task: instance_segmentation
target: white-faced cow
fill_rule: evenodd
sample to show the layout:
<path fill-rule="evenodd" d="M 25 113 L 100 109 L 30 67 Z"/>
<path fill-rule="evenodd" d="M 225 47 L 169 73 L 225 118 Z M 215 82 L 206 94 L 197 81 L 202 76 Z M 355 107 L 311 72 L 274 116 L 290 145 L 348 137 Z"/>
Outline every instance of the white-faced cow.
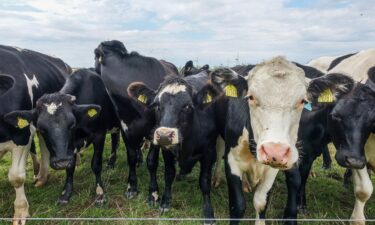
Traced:
<path fill-rule="evenodd" d="M 25 166 L 31 143 L 33 139 L 35 131 L 34 125 L 28 122 L 29 118 L 19 117 L 13 117 L 8 114 L 15 110 L 28 110 L 34 108 L 38 98 L 45 93 L 49 93 L 57 91 L 63 86 L 65 79 L 72 69 L 60 59 L 48 56 L 34 51 L 6 46 L 0 46 L 0 100 L 0 158 L 9 150 L 12 154 L 12 163 L 8 174 L 9 180 L 15 189 L 16 193 L 16 199 L 14 203 L 15 216 L 14 224 L 25 223 L 25 219 L 29 214 L 29 205 L 24 192 L 24 184 L 26 176 Z M 45 182 L 47 177 L 39 173 L 37 177 L 37 181 Z"/>
<path fill-rule="evenodd" d="M 330 71 L 341 71 L 351 77 L 336 73 L 330 73 L 314 85 L 310 85 L 309 89 L 311 94 L 311 98 L 318 108 L 329 106 L 330 110 L 327 116 L 328 120 L 327 123 L 328 129 L 336 149 L 336 160 L 342 166 L 348 168 L 352 168 L 353 173 L 354 189 L 356 199 L 351 219 L 358 220 L 352 224 L 365 224 L 364 207 L 366 202 L 370 197 L 373 191 L 373 187 L 366 168 L 368 168 L 374 171 L 375 161 L 374 153 L 375 145 L 374 131 L 375 77 L 375 49 L 361 51 L 350 57 L 344 60 Z"/>
<path fill-rule="evenodd" d="M 137 179 L 136 172 L 137 156 L 144 138 L 148 138 L 155 123 L 152 112 L 143 106 L 137 101 L 129 97 L 127 93 L 127 89 L 130 83 L 137 81 L 143 82 L 149 87 L 156 90 L 167 74 L 178 74 L 177 68 L 174 65 L 163 60 L 158 60 L 154 58 L 143 56 L 135 52 L 128 52 L 124 45 L 118 40 L 102 42 L 95 50 L 95 69 L 101 76 L 112 101 L 115 105 L 116 113 L 121 122 L 122 131 L 123 137 L 126 147 L 129 166 L 128 186 L 125 193 L 127 198 L 132 198 L 136 196 L 138 192 L 137 187 Z M 155 148 L 151 144 L 150 149 Z M 140 100 L 147 102 L 147 99 Z"/>
<path fill-rule="evenodd" d="M 32 118 L 29 122 L 32 122 L 41 133 L 40 140 L 47 147 L 48 151 L 43 151 L 44 159 L 41 167 L 47 170 L 49 164 L 55 170 L 66 169 L 66 181 L 61 195 L 58 200 L 59 205 L 67 204 L 73 192 L 73 179 L 76 163 L 76 158 L 80 150 L 88 147 L 90 143 L 93 143 L 94 151 L 91 163 L 91 167 L 96 177 L 95 188 L 96 194 L 95 203 L 101 205 L 103 204 L 105 200 L 103 183 L 101 178 L 102 162 L 102 156 L 106 132 L 112 130 L 120 128 L 120 123 L 115 114 L 114 107 L 107 93 L 101 78 L 95 71 L 88 69 L 78 69 L 67 80 L 60 92 L 42 96 L 37 102 L 36 108 L 30 111 L 14 112 L 10 114 L 15 118 L 19 117 Z"/>
<path fill-rule="evenodd" d="M 214 113 L 214 108 L 210 106 L 214 101 L 219 92 L 211 84 L 207 84 L 208 77 L 205 71 L 200 73 L 183 78 L 176 76 L 167 77 L 166 79 L 155 92 L 141 83 L 134 83 L 129 86 L 129 94 L 135 99 L 139 99 L 139 96 L 146 96 L 150 101 L 149 107 L 154 108 L 156 116 L 156 128 L 153 133 L 153 144 L 161 147 L 165 165 L 165 190 L 161 200 L 161 210 L 166 211 L 170 209 L 171 205 L 172 195 L 171 190 L 173 181 L 175 177 L 175 162 L 178 161 L 180 165 L 188 164 L 190 166 L 195 161 L 200 161 L 200 172 L 199 183 L 203 196 L 203 214 L 206 219 L 205 224 L 213 224 L 214 212 L 211 204 L 210 195 L 210 187 L 212 166 L 216 158 L 216 151 L 215 147 L 218 134 L 215 122 Z M 156 170 L 150 172 L 152 183 L 150 186 L 149 201 L 153 203 L 158 200 L 158 186 L 156 182 Z M 154 163 L 158 160 L 158 149 L 156 149 Z"/>
<path fill-rule="evenodd" d="M 356 54 L 357 53 L 350 53 L 352 54 L 348 54 L 341 56 L 325 56 L 314 59 L 308 62 L 307 65 L 317 69 L 323 72 L 323 73 L 327 73 L 329 71 L 337 65 L 342 61 Z"/>

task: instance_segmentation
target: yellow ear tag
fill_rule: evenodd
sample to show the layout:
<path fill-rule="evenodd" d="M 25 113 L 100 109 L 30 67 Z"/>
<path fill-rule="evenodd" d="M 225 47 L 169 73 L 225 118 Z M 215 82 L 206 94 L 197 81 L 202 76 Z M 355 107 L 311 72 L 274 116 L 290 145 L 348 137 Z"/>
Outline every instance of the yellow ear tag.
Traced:
<path fill-rule="evenodd" d="M 97 114 L 97 110 L 93 108 L 92 108 L 87 111 L 87 115 L 91 118 L 95 116 Z"/>
<path fill-rule="evenodd" d="M 225 89 L 225 95 L 229 97 L 238 97 L 237 93 L 237 89 L 234 85 L 230 84 L 226 86 Z"/>
<path fill-rule="evenodd" d="M 142 94 L 138 96 L 137 100 L 145 104 L 147 101 L 147 96 L 143 94 Z"/>
<path fill-rule="evenodd" d="M 204 100 L 203 103 L 206 103 L 204 104 L 212 102 L 212 97 L 208 92 L 207 95 L 206 95 Z"/>
<path fill-rule="evenodd" d="M 330 103 L 334 101 L 334 97 L 330 89 L 328 89 L 330 88 L 326 89 L 320 94 L 318 98 L 318 102 L 325 103 Z"/>
<path fill-rule="evenodd" d="M 29 126 L 29 122 L 26 120 L 22 118 L 18 117 L 17 118 L 17 127 L 21 129 L 25 128 L 25 127 Z"/>

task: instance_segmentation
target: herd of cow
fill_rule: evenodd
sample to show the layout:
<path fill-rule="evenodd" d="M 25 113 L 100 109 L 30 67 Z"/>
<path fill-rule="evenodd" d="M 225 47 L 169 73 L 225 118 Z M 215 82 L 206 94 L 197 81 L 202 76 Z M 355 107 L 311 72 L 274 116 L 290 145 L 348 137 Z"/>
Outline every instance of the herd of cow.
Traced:
<path fill-rule="evenodd" d="M 80 150 L 85 148 L 92 143 L 94 149 L 91 166 L 96 178 L 95 187 L 95 203 L 102 204 L 105 200 L 105 188 L 101 179 L 102 157 L 106 133 L 112 133 L 112 152 L 109 164 L 114 166 L 120 133 L 126 146 L 129 174 L 125 194 L 128 199 L 136 197 L 138 193 L 136 167 L 142 157 L 141 148 L 144 141 L 149 143 L 147 166 L 150 177 L 148 199 L 150 205 L 160 204 L 161 212 L 170 210 L 172 198 L 172 184 L 175 178 L 183 179 L 199 161 L 200 167 L 199 184 L 203 197 L 204 224 L 214 224 L 214 211 L 210 198 L 211 185 L 217 185 L 220 179 L 221 158 L 224 162 L 228 189 L 230 224 L 238 224 L 245 211 L 244 185 L 248 185 L 254 192 L 253 203 L 258 220 L 255 224 L 265 224 L 264 220 L 270 191 L 279 169 L 285 172 L 288 196 L 283 219 L 294 219 L 306 209 L 305 186 L 313 161 L 323 153 L 327 158 L 325 165 L 329 167 L 330 162 L 327 144 L 332 141 L 337 150 L 335 158 L 340 165 L 351 170 L 356 201 L 351 217 L 353 224 L 365 224 L 364 205 L 372 194 L 373 188 L 368 172 L 375 169 L 375 48 L 339 57 L 321 57 L 304 66 L 279 56 L 255 65 L 243 65 L 230 68 L 218 68 L 211 70 L 207 65 L 199 69 L 194 67 L 190 60 L 180 72 L 174 65 L 166 61 L 143 56 L 135 52 L 128 52 L 123 43 L 116 41 L 104 41 L 95 50 L 95 68 L 73 70 L 60 59 L 29 50 L 0 45 L 0 158 L 9 150 L 13 156 L 9 172 L 9 180 L 16 192 L 13 224 L 24 224 L 29 214 L 29 206 L 24 189 L 26 161 L 30 151 L 34 162 L 35 186 L 43 186 L 47 181 L 49 165 L 54 170 L 66 169 L 66 180 L 58 204 L 68 204 L 73 192 L 73 177 Z M 164 159 L 165 190 L 160 197 L 156 174 L 159 161 L 159 151 Z M 34 134 L 38 135 L 41 157 L 40 164 L 35 154 Z M 284 224 L 297 224 L 296 220 L 285 220 Z M 176 177 L 176 161 L 179 167 L 179 173 Z"/>

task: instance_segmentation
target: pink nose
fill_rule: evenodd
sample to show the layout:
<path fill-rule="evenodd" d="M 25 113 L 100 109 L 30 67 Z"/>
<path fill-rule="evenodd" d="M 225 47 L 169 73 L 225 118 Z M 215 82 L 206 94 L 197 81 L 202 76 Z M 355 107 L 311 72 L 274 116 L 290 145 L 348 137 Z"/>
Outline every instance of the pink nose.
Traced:
<path fill-rule="evenodd" d="M 173 130 L 170 130 L 166 128 L 158 128 L 155 132 L 155 139 L 159 145 L 170 145 L 175 134 Z"/>
<path fill-rule="evenodd" d="M 286 144 L 282 143 L 267 142 L 263 144 L 262 144 L 260 148 L 260 159 L 262 163 L 272 166 L 279 167 L 285 167 L 288 161 L 290 154 L 290 146 Z"/>

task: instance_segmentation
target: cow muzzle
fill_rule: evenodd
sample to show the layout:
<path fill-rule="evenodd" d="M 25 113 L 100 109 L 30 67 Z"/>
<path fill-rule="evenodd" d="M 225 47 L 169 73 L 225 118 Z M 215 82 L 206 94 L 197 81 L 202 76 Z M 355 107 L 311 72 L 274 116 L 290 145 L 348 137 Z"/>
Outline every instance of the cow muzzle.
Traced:
<path fill-rule="evenodd" d="M 159 127 L 159 128 L 155 130 L 153 140 L 154 144 L 162 146 L 172 146 L 178 144 L 178 130 L 175 128 Z"/>
<path fill-rule="evenodd" d="M 366 165 L 366 161 L 365 157 L 358 156 L 352 155 L 348 153 L 347 154 L 343 153 L 339 154 L 341 153 L 337 152 L 335 158 L 339 165 L 346 168 L 359 169 L 363 169 Z"/>
<path fill-rule="evenodd" d="M 290 157 L 291 153 L 291 149 L 289 145 L 284 143 L 266 142 L 260 146 L 260 150 L 259 151 L 260 155 L 259 159 L 261 163 L 272 166 L 273 167 L 282 169 L 287 167 Z"/>
<path fill-rule="evenodd" d="M 67 157 L 69 158 L 59 159 L 52 159 L 50 165 L 54 170 L 60 170 L 72 167 L 74 164 L 74 157 Z"/>

